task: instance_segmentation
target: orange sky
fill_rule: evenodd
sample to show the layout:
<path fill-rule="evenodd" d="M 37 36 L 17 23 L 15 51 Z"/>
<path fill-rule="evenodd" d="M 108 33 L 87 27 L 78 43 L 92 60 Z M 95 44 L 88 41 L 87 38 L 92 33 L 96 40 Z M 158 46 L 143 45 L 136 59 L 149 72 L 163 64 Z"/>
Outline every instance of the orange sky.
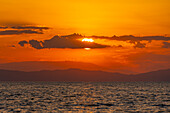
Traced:
<path fill-rule="evenodd" d="M 6 23 L 13 22 L 17 24 L 22 23 L 34 24 L 50 26 L 57 29 L 65 29 L 64 32 L 75 32 L 80 33 L 86 35 L 103 35 L 110 36 L 114 34 L 119 35 L 130 35 L 128 34 L 135 35 L 159 35 L 170 34 L 170 4 L 170 0 L 92 0 L 94 1 L 88 0 L 47 0 L 49 1 L 43 0 L 16 0 L 18 1 L 10 0 L 0 0 L 0 22 L 4 24 L 4 21 L 8 22 Z"/>
<path fill-rule="evenodd" d="M 17 43 L 23 40 L 28 41 L 34 39 L 34 40 L 43 41 L 51 38 L 56 35 L 68 35 L 74 33 L 79 33 L 83 35 L 86 35 L 85 38 L 91 38 L 92 35 L 101 36 L 111 36 L 115 35 L 119 36 L 123 35 L 146 36 L 170 36 L 170 0 L 92 0 L 94 1 L 88 0 L 33 0 L 0 0 L 0 26 L 10 27 L 17 26 L 37 26 L 41 27 L 43 26 L 51 28 L 49 30 L 37 31 L 41 33 L 25 33 L 14 35 L 16 34 L 2 34 L 7 30 L 15 30 L 11 28 L 0 29 L 0 63 L 29 61 L 73 61 L 88 62 L 106 67 L 110 70 L 119 69 L 139 72 L 143 72 L 165 68 L 170 68 L 170 51 L 169 46 L 170 40 L 153 40 L 150 42 L 145 40 L 137 41 L 133 44 L 134 39 L 124 40 L 97 39 L 97 38 L 93 41 L 98 44 L 111 46 L 111 47 L 91 49 L 90 50 L 69 48 L 65 49 L 61 48 L 41 49 L 36 49 L 27 44 L 22 47 Z M 22 30 L 14 29 L 18 32 Z"/>

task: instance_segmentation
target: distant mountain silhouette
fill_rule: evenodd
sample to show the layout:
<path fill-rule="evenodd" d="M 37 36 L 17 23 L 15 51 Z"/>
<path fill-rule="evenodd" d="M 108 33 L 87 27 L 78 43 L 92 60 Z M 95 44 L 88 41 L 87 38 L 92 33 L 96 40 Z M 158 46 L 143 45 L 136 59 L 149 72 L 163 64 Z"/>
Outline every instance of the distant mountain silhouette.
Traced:
<path fill-rule="evenodd" d="M 108 69 L 108 67 L 104 67 L 96 65 L 97 64 L 83 62 L 69 61 L 27 61 L 25 62 L 16 62 L 0 64 L 0 69 L 8 70 L 27 71 L 33 71 L 50 70 L 61 70 L 73 68 L 77 69 L 86 70 L 94 70 L 92 71 L 96 70 L 96 71 L 100 70 L 110 72 L 114 72 L 129 73 L 127 74 L 132 73 L 130 74 L 135 73 L 137 72 L 128 71 L 130 70 L 116 69 Z"/>
<path fill-rule="evenodd" d="M 30 72 L 18 71 L 4 70 L 0 70 L 0 81 L 59 81 L 64 82 L 62 81 L 69 82 L 79 82 L 83 81 L 87 82 L 91 81 L 98 82 L 103 82 L 122 81 L 170 81 L 170 69 L 164 70 L 155 71 L 151 72 L 134 75 L 127 75 L 118 73 L 114 73 L 99 71 L 89 71 L 77 69 L 69 69 L 67 70 L 44 71 L 36 71 Z"/>
<path fill-rule="evenodd" d="M 0 64 L 0 69 L 10 70 L 27 71 L 33 71 L 50 70 L 60 70 L 74 68 L 84 70 L 100 70 L 105 68 L 103 67 L 101 67 L 97 65 L 90 63 L 83 62 L 69 61 L 29 61 L 25 62 L 14 62 L 10 63 Z"/>
<path fill-rule="evenodd" d="M 165 69 L 167 70 L 161 70 L 144 73 L 139 74 L 135 75 L 137 76 L 136 80 L 139 81 L 139 80 L 148 81 L 170 81 L 170 69 Z"/>

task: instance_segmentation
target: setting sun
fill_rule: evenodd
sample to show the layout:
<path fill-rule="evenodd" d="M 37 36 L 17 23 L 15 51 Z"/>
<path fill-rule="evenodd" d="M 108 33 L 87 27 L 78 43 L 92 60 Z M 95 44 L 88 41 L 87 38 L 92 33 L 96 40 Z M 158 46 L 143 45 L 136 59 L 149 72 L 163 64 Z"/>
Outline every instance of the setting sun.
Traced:
<path fill-rule="evenodd" d="M 83 43 L 84 41 L 89 42 L 93 42 L 95 41 L 91 38 L 86 38 L 82 39 Z"/>
<path fill-rule="evenodd" d="M 90 50 L 92 48 L 83 48 L 86 50 Z"/>

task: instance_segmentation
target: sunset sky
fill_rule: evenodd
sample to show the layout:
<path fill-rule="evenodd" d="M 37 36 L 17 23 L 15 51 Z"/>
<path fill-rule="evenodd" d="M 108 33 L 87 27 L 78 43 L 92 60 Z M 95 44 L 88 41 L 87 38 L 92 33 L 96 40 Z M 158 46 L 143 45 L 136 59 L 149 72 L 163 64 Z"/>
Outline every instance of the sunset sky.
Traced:
<path fill-rule="evenodd" d="M 113 71 L 133 73 L 138 73 L 151 71 L 153 70 L 166 69 L 170 68 L 170 0 L 26 0 L 0 0 L 0 64 L 13 62 L 36 61 L 62 61 L 85 62 L 91 63 L 105 68 L 105 71 Z M 92 40 L 90 41 L 83 41 L 84 38 Z"/>

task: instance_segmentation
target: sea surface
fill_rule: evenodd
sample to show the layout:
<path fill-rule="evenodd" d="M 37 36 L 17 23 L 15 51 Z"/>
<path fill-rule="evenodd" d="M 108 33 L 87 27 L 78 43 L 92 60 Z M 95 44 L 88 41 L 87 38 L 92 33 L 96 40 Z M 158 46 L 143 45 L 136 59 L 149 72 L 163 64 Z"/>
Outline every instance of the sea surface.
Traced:
<path fill-rule="evenodd" d="M 120 113 L 124 112 L 131 113 L 157 112 L 158 113 L 164 112 L 166 113 L 170 112 L 170 82 L 106 82 L 102 83 L 88 82 L 79 82 L 75 83 L 63 82 L 0 82 L 0 112 L 19 113 L 19 112 L 26 113 L 57 113 L 69 112 L 86 113 L 90 112 L 95 113 L 106 113 L 111 112 Z"/>

